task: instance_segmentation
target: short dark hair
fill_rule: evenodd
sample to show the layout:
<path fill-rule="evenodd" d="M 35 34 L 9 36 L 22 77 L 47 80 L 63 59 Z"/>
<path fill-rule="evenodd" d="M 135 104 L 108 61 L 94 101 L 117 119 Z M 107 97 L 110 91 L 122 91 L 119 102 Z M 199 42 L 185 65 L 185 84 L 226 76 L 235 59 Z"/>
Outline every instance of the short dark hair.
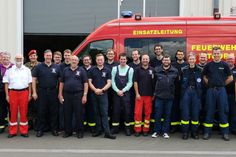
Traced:
<path fill-rule="evenodd" d="M 53 56 L 58 55 L 62 57 L 62 53 L 59 51 L 55 51 L 53 54 Z"/>
<path fill-rule="evenodd" d="M 125 53 L 120 53 L 119 55 L 119 59 L 122 57 L 126 57 L 127 60 L 127 54 Z"/>
<path fill-rule="evenodd" d="M 162 57 L 165 58 L 169 58 L 171 61 L 171 56 L 167 54 L 166 54 Z"/>
<path fill-rule="evenodd" d="M 104 57 L 105 56 L 101 53 L 98 53 L 96 56 L 96 58 L 100 57 L 100 56 Z"/>
<path fill-rule="evenodd" d="M 161 47 L 159 48 L 163 49 L 163 46 L 161 44 L 158 44 L 154 45 L 154 51 L 156 47 Z"/>
<path fill-rule="evenodd" d="M 140 54 L 140 50 L 136 49 L 133 49 L 131 53 L 131 54 L 135 51 L 139 52 L 137 53 Z"/>
<path fill-rule="evenodd" d="M 218 46 L 214 46 L 212 50 L 223 50 Z"/>
<path fill-rule="evenodd" d="M 68 53 L 72 54 L 72 51 L 70 49 L 66 49 L 65 48 L 64 53 Z"/>
<path fill-rule="evenodd" d="M 53 52 L 49 49 L 46 49 L 44 52 L 44 54 L 50 52 L 52 53 Z"/>
<path fill-rule="evenodd" d="M 141 60 L 143 57 L 143 56 L 147 55 L 150 59 L 150 55 L 149 57 L 148 53 L 143 53 L 141 56 Z"/>
<path fill-rule="evenodd" d="M 82 60 L 87 57 L 89 57 L 90 61 L 92 59 L 90 55 L 84 55 L 82 58 Z"/>
<path fill-rule="evenodd" d="M 116 54 L 115 50 L 111 48 L 107 49 L 106 53 L 111 52 L 111 51 L 115 53 L 113 54 Z"/>

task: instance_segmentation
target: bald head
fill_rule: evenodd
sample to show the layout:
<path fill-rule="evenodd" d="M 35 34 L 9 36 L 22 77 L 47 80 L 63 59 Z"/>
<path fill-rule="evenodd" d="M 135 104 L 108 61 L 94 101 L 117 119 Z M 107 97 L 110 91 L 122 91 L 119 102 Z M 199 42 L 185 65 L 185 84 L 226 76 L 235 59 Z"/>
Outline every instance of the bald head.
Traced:
<path fill-rule="evenodd" d="M 235 57 L 234 53 L 231 53 L 227 55 L 226 60 L 226 61 L 230 67 L 231 68 L 235 67 L 234 66 L 235 61 Z"/>

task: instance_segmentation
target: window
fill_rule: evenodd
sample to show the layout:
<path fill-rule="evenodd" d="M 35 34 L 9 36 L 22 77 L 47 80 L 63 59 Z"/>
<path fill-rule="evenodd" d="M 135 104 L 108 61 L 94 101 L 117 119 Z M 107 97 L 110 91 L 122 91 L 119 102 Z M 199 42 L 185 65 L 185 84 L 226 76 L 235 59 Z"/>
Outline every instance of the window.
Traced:
<path fill-rule="evenodd" d="M 85 55 L 90 55 L 92 59 L 93 63 L 95 63 L 95 58 L 97 54 L 101 53 L 105 55 L 106 54 L 106 50 L 110 48 L 113 48 L 113 44 L 114 44 L 113 40 L 98 40 L 100 41 L 95 41 L 88 44 L 78 55 L 79 58 L 81 58 Z"/>
<path fill-rule="evenodd" d="M 137 49 L 141 51 L 142 54 L 144 52 L 149 54 L 151 58 L 154 57 L 154 45 L 159 44 L 163 46 L 164 52 L 165 54 L 169 54 L 171 57 L 173 61 L 174 59 L 175 53 L 178 49 L 181 50 L 185 51 L 186 49 L 186 39 L 184 38 L 128 38 L 130 39 L 125 39 L 125 44 L 124 42 L 125 48 L 125 50 L 129 57 L 131 57 L 131 53 L 133 49 Z"/>

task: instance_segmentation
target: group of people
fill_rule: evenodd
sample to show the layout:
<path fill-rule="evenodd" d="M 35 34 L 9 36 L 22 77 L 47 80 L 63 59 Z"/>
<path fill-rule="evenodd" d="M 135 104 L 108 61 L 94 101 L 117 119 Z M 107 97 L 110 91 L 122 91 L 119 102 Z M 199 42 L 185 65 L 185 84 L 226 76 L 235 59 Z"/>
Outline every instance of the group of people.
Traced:
<path fill-rule="evenodd" d="M 236 133 L 235 83 L 236 71 L 234 54 L 228 54 L 225 62 L 221 60 L 222 51 L 220 47 L 214 47 L 212 51 L 213 60 L 207 63 L 207 53 L 203 52 L 199 54 L 199 58 L 192 52 L 188 53 L 186 63 L 183 50 L 177 50 L 175 57 L 176 61 L 172 62 L 171 56 L 165 54 L 162 45 L 156 44 L 154 48 L 155 57 L 151 59 L 148 53 L 141 53 L 136 49 L 132 51 L 132 62 L 127 64 L 128 58 L 127 53 L 120 53 L 118 56 L 118 62 L 115 61 L 116 52 L 112 49 L 108 49 L 106 55 L 101 54 L 97 54 L 95 58 L 96 63 L 92 64 L 91 56 L 85 55 L 81 58 L 82 65 L 79 64 L 79 58 L 68 49 L 63 52 L 64 62 L 59 63 L 57 55 L 62 56 L 58 51 L 53 53 L 49 49 L 44 51 L 44 62 L 41 63 L 37 61 L 37 50 L 31 50 L 28 54 L 30 62 L 23 65 L 24 57 L 20 54 L 15 55 L 15 64 L 10 63 L 10 54 L 6 52 L 0 54 L 1 85 L 0 86 L 0 133 L 4 131 L 9 108 L 9 126 L 8 137 L 11 138 L 17 135 L 18 122 L 17 124 L 18 111 L 20 114 L 20 134 L 24 137 L 28 137 L 28 120 L 35 130 L 37 137 L 42 137 L 45 131 L 51 130 L 53 136 L 58 136 L 60 131 L 64 132 L 63 137 L 66 138 L 73 135 L 75 131 L 77 138 L 83 138 L 85 129 L 85 123 L 90 130 L 94 138 L 103 134 L 105 138 L 116 139 L 114 134 L 118 134 L 122 128 L 125 132 L 126 136 L 131 136 L 132 132 L 138 138 L 140 135 L 147 136 L 152 133 L 151 137 L 155 138 L 161 135 L 166 139 L 170 138 L 168 133 L 178 131 L 182 132 L 182 139 L 187 140 L 190 136 L 195 139 L 199 139 L 199 126 L 203 125 L 203 139 L 207 140 L 210 139 L 215 119 L 221 130 L 221 136 L 225 141 L 229 141 L 229 132 Z M 218 118 L 214 119 L 217 113 Z M 199 60 L 198 64 L 195 62 Z"/>

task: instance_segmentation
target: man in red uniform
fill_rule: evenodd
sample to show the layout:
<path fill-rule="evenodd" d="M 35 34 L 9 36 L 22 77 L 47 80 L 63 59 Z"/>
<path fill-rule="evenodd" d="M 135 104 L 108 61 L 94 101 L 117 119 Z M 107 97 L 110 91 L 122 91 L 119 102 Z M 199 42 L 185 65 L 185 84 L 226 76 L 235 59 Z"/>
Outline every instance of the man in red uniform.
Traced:
<path fill-rule="evenodd" d="M 134 87 L 136 95 L 135 106 L 134 116 L 135 124 L 134 128 L 136 137 L 140 135 L 140 134 L 143 129 L 143 136 L 147 136 L 149 131 L 150 125 L 150 117 L 152 110 L 152 99 L 154 92 L 154 86 L 155 82 L 154 77 L 154 68 L 150 67 L 149 64 L 150 59 L 148 55 L 144 54 L 141 58 L 141 66 L 140 66 L 135 69 L 134 76 Z M 142 130 L 142 123 L 143 107 L 144 109 L 144 116 L 145 114 L 144 121 L 144 125 Z"/>
<path fill-rule="evenodd" d="M 7 70 L 3 78 L 3 83 L 5 83 L 6 100 L 9 102 L 10 106 L 10 114 L 9 129 L 9 133 L 8 138 L 11 138 L 17 135 L 18 125 L 17 127 L 18 108 L 20 111 L 20 130 L 21 136 L 26 137 L 28 137 L 28 122 L 27 118 L 28 102 L 30 100 L 31 90 L 31 86 L 32 78 L 30 69 L 24 66 L 23 63 L 23 57 L 21 54 L 17 54 L 15 58 L 15 64 L 11 69 Z"/>

